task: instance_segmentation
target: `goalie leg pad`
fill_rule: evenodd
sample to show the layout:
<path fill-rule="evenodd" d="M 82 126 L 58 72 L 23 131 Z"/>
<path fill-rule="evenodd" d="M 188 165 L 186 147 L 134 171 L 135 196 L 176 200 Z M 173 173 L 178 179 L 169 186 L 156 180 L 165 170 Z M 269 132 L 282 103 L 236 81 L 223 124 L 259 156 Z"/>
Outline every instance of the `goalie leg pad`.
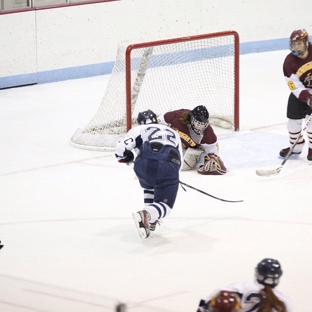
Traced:
<path fill-rule="evenodd" d="M 205 156 L 205 161 L 204 165 L 199 168 L 198 168 L 197 172 L 200 174 L 207 175 L 222 175 L 226 173 L 228 171 L 227 170 L 223 162 L 220 157 L 214 154 L 209 154 Z"/>
<path fill-rule="evenodd" d="M 185 152 L 184 154 L 182 167 L 181 171 L 190 170 L 196 167 L 196 166 L 201 154 L 203 153 L 203 150 L 200 148 L 188 148 Z"/>

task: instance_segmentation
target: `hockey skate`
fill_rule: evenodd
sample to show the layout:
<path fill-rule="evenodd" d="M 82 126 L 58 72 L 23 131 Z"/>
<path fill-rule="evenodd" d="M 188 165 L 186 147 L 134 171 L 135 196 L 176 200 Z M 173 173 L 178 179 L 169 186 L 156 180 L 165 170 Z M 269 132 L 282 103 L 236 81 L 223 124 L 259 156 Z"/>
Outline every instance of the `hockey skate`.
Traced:
<path fill-rule="evenodd" d="M 149 237 L 150 235 L 150 228 L 149 221 L 151 218 L 149 212 L 145 211 L 147 210 L 143 210 L 132 214 L 134 221 L 138 231 L 141 238 L 145 239 Z"/>
<path fill-rule="evenodd" d="M 310 148 L 309 147 L 307 158 L 307 160 L 312 161 L 312 149 Z"/>
<path fill-rule="evenodd" d="M 162 225 L 161 224 L 163 221 L 160 219 L 156 220 L 155 222 L 151 223 L 149 223 L 150 229 L 150 231 L 155 231 L 157 223 L 158 225 Z"/>
<path fill-rule="evenodd" d="M 290 149 L 290 147 L 286 148 L 285 148 L 281 150 L 279 154 L 281 156 L 279 157 L 285 158 L 288 153 Z M 301 151 L 299 152 L 292 151 L 291 155 L 289 156 L 293 157 L 292 156 L 296 157 L 294 156 L 299 156 L 301 153 Z"/>

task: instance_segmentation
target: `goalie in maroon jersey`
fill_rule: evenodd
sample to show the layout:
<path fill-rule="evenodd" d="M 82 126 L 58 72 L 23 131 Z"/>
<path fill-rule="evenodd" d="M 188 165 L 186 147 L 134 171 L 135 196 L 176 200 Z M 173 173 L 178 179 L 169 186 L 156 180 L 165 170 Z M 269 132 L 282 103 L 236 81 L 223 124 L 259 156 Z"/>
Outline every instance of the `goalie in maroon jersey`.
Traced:
<path fill-rule="evenodd" d="M 186 109 L 181 109 L 168 112 L 158 117 L 158 123 L 170 126 L 170 127 L 178 132 L 182 141 L 184 156 L 182 170 L 187 170 L 196 169 L 198 173 L 206 175 L 221 175 L 226 174 L 227 170 L 221 158 L 218 156 L 219 152 L 217 137 L 213 129 L 209 123 L 209 113 L 206 107 L 202 105 L 199 105 L 192 110 Z"/>
<path fill-rule="evenodd" d="M 287 125 L 289 136 L 290 147 L 285 148 L 280 151 L 280 156 L 285 157 L 298 137 L 301 136 L 292 153 L 292 155 L 300 155 L 303 149 L 305 141 L 302 135 L 302 121 L 312 113 L 312 46 L 309 40 L 309 35 L 305 29 L 293 31 L 290 37 L 290 47 L 291 53 L 288 54 L 284 61 L 283 70 L 286 81 L 291 92 L 288 100 L 287 113 L 288 122 Z M 309 147 L 307 159 L 312 162 L 312 122 L 306 127 Z"/>

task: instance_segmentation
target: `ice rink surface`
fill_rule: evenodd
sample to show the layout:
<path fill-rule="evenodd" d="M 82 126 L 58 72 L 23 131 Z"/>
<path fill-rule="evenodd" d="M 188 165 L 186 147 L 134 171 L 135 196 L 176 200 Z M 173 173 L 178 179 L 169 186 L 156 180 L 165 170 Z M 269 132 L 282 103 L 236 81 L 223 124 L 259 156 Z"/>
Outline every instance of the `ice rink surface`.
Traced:
<path fill-rule="evenodd" d="M 239 281 L 253 281 L 255 265 L 264 258 L 271 257 L 279 260 L 284 272 L 278 289 L 291 298 L 295 311 L 310 312 L 312 303 L 310 288 L 312 281 L 311 258 L 312 215 L 311 194 L 312 162 L 306 161 L 307 145 L 299 158 L 289 160 L 279 175 L 271 177 L 258 177 L 255 169 L 275 169 L 283 162 L 278 156 L 279 150 L 289 145 L 286 127 L 286 106 L 289 92 L 282 73 L 282 65 L 288 50 L 273 52 L 241 56 L 240 101 L 240 133 L 227 133 L 214 128 L 219 135 L 220 155 L 230 172 L 223 176 L 202 176 L 194 172 L 181 172 L 181 181 L 219 197 L 232 200 L 243 199 L 243 203 L 228 203 L 216 200 L 191 189 L 184 190 L 180 188 L 175 206 L 171 214 L 150 238 L 144 241 L 138 235 L 131 214 L 143 207 L 143 194 L 131 167 L 120 164 L 115 160 L 113 152 L 95 152 L 77 149 L 69 145 L 69 141 L 76 129 L 85 126 L 96 113 L 108 81 L 108 76 L 0 90 L 1 165 L 0 170 L 0 240 L 4 246 L 0 253 L 0 312 L 96 312 L 113 311 L 118 302 L 126 302 L 129 312 L 181 312 L 196 311 L 199 300 L 217 288 Z"/>

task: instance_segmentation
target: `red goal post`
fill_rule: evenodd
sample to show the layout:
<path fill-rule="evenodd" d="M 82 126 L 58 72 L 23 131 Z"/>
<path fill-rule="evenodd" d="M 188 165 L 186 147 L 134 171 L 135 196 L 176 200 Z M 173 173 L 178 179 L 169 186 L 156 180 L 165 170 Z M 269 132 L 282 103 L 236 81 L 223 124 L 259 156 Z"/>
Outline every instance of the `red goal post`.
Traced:
<path fill-rule="evenodd" d="M 80 148 L 94 150 L 113 150 L 117 140 L 136 124 L 136 117 L 138 112 L 150 109 L 159 115 L 171 110 L 183 108 L 193 109 L 196 105 L 205 105 L 209 111 L 211 124 L 224 128 L 230 128 L 235 131 L 239 131 L 239 34 L 235 31 L 225 31 L 221 32 L 162 40 L 119 45 L 116 59 L 112 73 L 103 98 L 96 114 L 84 129 L 78 129 L 71 139 L 72 145 Z"/>

